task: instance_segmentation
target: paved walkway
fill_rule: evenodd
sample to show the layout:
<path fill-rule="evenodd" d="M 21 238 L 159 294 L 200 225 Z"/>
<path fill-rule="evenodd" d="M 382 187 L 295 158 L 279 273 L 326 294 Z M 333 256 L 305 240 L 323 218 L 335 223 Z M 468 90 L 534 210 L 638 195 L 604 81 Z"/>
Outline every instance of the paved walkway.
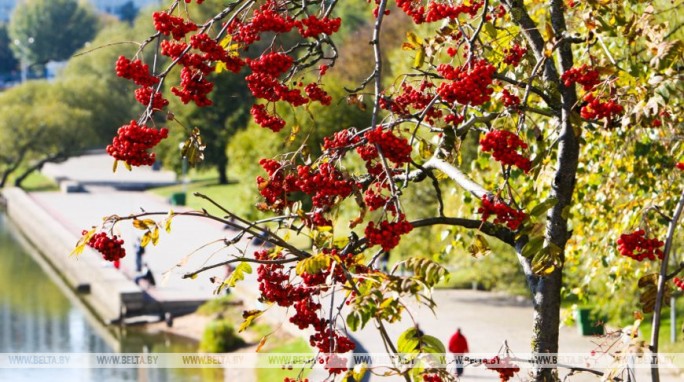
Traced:
<path fill-rule="evenodd" d="M 435 314 L 425 307 L 410 304 L 411 315 L 425 333 L 436 336 L 445 343 L 458 326 L 468 338 L 471 352 L 497 354 L 505 339 L 512 352 L 528 353 L 532 330 L 532 309 L 527 302 L 484 292 L 447 290 L 436 292 L 434 296 L 439 308 Z M 215 285 L 209 280 L 213 276 L 225 276 L 223 269 L 207 272 L 192 280 L 181 278 L 182 274 L 204 265 L 220 261 L 237 252 L 235 248 L 228 250 L 223 248 L 223 239 L 232 235 L 221 224 L 200 219 L 177 217 L 172 221 L 172 234 L 162 233 L 157 247 L 148 246 L 144 259 L 156 273 L 167 272 L 167 277 L 157 277 L 161 293 L 168 293 L 167 297 L 174 296 L 210 298 Z M 102 221 L 102 217 L 113 214 L 124 216 L 144 210 L 166 212 L 170 207 L 165 201 L 151 194 L 140 192 L 123 192 L 110 189 L 95 189 L 89 193 L 73 193 L 45 192 L 33 193 L 32 197 L 66 227 L 76 233 Z M 106 169 L 100 167 L 108 161 L 101 158 L 78 158 L 67 167 L 52 169 L 67 178 L 84 179 L 91 177 L 86 172 L 97 172 L 99 177 L 108 174 L 108 183 L 114 183 L 121 172 L 111 175 L 111 159 Z M 607 340 L 580 336 L 575 328 L 561 328 L 560 352 L 589 354 Z M 381 353 L 385 351 L 377 331 L 370 325 L 359 333 L 351 333 L 368 353 Z M 479 367 L 466 369 L 462 381 L 499 381 L 496 373 Z M 142 234 L 127 221 L 117 227 L 125 238 L 128 253 L 133 253 L 134 236 Z M 395 338 L 413 323 L 406 317 L 402 322 L 388 327 L 390 335 Z M 256 283 L 253 274 L 242 283 L 242 290 L 256 292 Z M 275 320 L 284 320 L 284 309 L 275 308 L 266 313 Z M 134 255 L 129 255 L 123 261 L 123 269 L 134 269 Z M 666 370 L 662 381 L 678 381 L 683 379 Z M 238 246 L 240 250 L 249 252 L 254 250 L 249 241 Z M 571 381 L 594 381 L 595 377 L 580 375 Z M 638 373 L 639 381 L 649 380 L 646 369 Z M 253 295 L 245 296 L 245 300 L 255 300 Z M 78 174 L 68 174 L 77 168 Z"/>

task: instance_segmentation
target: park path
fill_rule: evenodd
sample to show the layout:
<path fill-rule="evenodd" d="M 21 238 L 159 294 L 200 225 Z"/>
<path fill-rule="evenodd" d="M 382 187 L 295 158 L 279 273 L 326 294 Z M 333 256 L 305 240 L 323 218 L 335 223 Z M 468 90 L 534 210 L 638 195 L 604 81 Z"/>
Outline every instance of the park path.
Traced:
<path fill-rule="evenodd" d="M 143 211 L 167 212 L 172 207 L 166 201 L 152 194 L 143 192 L 119 191 L 113 188 L 120 182 L 168 183 L 169 173 L 135 168 L 131 174 L 121 168 L 115 175 L 111 171 L 112 160 L 102 154 L 72 159 L 63 164 L 48 167 L 46 172 L 61 179 L 70 179 L 84 183 L 90 192 L 69 193 L 53 192 L 33 192 L 31 197 L 69 230 L 78 235 L 81 230 L 101 223 L 102 217 L 114 214 L 125 216 Z M 495 355 L 506 341 L 512 352 L 524 353 L 528 352 L 532 331 L 532 309 L 528 301 L 492 293 L 476 291 L 438 290 L 433 296 L 439 307 L 435 314 L 425 307 L 409 303 L 411 315 L 425 333 L 435 336 L 446 343 L 457 327 L 461 328 L 468 339 L 471 352 Z M 209 279 L 226 275 L 223 268 L 201 274 L 195 279 L 183 279 L 182 275 L 206 264 L 213 264 L 238 251 L 223 249 L 223 240 L 235 233 L 216 222 L 201 219 L 177 217 L 173 220 L 171 235 L 163 232 L 156 247 L 148 246 L 144 259 L 156 273 L 167 272 L 167 277 L 157 277 L 160 294 L 170 297 L 211 299 L 215 284 Z M 560 352 L 588 354 L 609 342 L 604 338 L 581 336 L 575 328 L 561 327 Z M 378 332 L 371 324 L 357 333 L 350 333 L 367 353 L 383 353 L 385 350 Z M 496 374 L 481 367 L 468 368 L 461 381 L 499 381 Z M 253 273 L 240 285 L 245 301 L 255 307 L 262 307 L 256 301 L 256 281 Z M 118 229 L 126 239 L 127 253 L 133 253 L 133 238 L 142 233 L 125 221 Z M 406 317 L 402 322 L 388 326 L 389 335 L 396 339 L 401 332 L 414 324 Z M 265 316 L 275 321 L 285 321 L 285 309 L 271 308 Z M 663 382 L 684 380 L 682 376 L 676 376 L 671 369 L 663 371 Z M 131 255 L 123 259 L 122 267 L 126 272 L 134 269 L 135 258 Z M 256 249 L 248 239 L 237 245 L 240 250 L 249 252 Z M 593 381 L 597 378 L 583 374 L 570 379 L 574 381 Z M 648 370 L 640 369 L 637 375 L 639 381 L 648 381 Z M 297 331 L 287 322 L 285 326 L 289 331 Z M 119 181 L 119 172 L 123 172 L 127 178 Z M 88 179 L 96 179 L 88 188 Z M 372 381 L 389 379 L 370 378 Z M 214 244 L 203 247 L 207 243 Z"/>

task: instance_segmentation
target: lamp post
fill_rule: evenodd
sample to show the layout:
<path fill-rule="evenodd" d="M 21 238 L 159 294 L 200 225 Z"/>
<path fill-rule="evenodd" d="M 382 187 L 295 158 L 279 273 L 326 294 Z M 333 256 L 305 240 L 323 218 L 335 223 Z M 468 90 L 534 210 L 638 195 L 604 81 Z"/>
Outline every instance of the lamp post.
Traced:
<path fill-rule="evenodd" d="M 19 39 L 15 39 L 13 42 L 21 51 L 20 57 L 21 75 L 21 83 L 25 83 L 27 81 L 29 64 L 28 61 L 28 50 L 27 46 L 23 44 Z M 29 45 L 34 43 L 35 41 L 34 37 L 30 37 L 26 40 Z"/>

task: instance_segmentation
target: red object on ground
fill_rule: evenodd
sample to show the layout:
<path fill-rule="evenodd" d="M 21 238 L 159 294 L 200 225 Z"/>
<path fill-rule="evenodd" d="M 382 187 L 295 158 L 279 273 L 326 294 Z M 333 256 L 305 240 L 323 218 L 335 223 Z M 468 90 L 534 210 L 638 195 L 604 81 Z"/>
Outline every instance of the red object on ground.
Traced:
<path fill-rule="evenodd" d="M 456 333 L 450 339 L 448 348 L 450 352 L 456 354 L 461 354 L 469 352 L 467 341 L 465 337 L 461 332 L 459 328 Z"/>

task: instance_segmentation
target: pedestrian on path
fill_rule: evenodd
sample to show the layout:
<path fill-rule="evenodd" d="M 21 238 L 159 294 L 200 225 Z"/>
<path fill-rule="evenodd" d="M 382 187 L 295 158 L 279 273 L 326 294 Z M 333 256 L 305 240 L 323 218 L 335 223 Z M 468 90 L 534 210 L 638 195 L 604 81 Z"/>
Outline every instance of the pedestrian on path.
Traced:
<path fill-rule="evenodd" d="M 464 368 L 463 361 L 463 355 L 469 352 L 468 345 L 467 341 L 465 337 L 461 332 L 461 328 L 458 328 L 455 334 L 450 338 L 448 349 L 453 354 L 455 362 L 456 368 L 456 374 L 459 378 L 463 373 Z"/>
<path fill-rule="evenodd" d="M 143 266 L 142 258 L 145 252 L 145 248 L 141 245 L 141 239 L 138 237 L 137 241 L 135 245 L 136 261 L 136 272 L 139 273 L 142 271 L 142 264 Z"/>
<path fill-rule="evenodd" d="M 135 285 L 136 283 L 138 286 L 141 280 L 145 280 L 147 283 L 147 287 L 155 286 L 156 282 L 152 272 L 147 263 L 145 263 L 143 267 L 142 272 L 134 278 Z"/>

